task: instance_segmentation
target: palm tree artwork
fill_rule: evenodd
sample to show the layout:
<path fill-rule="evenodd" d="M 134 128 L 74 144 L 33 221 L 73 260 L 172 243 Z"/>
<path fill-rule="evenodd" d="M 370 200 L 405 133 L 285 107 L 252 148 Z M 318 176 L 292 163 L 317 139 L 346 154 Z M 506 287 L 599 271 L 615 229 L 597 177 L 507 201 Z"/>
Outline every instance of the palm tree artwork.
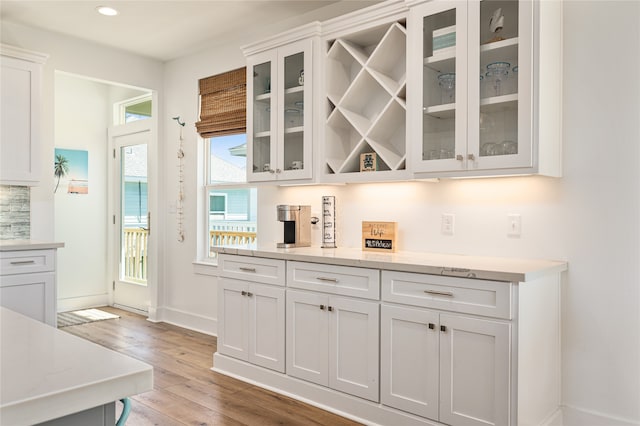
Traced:
<path fill-rule="evenodd" d="M 55 194 L 57 190 L 62 177 L 66 176 L 69 171 L 69 162 L 67 158 L 61 154 L 56 154 L 55 158 L 54 167 L 54 175 L 57 179 L 56 185 L 54 189 Z"/>

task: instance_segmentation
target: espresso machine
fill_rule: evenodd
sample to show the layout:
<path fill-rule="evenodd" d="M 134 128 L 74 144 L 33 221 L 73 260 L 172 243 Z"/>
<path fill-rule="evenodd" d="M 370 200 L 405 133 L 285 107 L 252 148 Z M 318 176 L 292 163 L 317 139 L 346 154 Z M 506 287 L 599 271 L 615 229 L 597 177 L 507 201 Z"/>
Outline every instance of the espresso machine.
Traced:
<path fill-rule="evenodd" d="M 276 244 L 278 248 L 307 247 L 311 245 L 311 206 L 287 205 L 277 205 L 277 220 L 284 223 L 284 241 Z"/>

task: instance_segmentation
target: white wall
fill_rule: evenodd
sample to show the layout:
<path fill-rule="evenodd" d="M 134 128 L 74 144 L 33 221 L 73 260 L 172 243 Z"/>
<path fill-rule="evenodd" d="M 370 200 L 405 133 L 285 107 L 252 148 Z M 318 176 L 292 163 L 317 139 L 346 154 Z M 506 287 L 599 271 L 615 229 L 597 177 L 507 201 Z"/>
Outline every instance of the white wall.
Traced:
<path fill-rule="evenodd" d="M 109 86 L 104 84 L 57 73 L 55 80 L 55 147 L 88 151 L 89 191 L 86 195 L 66 193 L 66 188 L 61 185 L 54 196 L 55 220 L 55 237 L 65 243 L 65 248 L 58 252 L 58 307 L 60 311 L 74 310 L 79 304 L 99 305 L 107 302 L 107 234 L 107 140 L 105 132 L 111 117 L 111 108 L 108 102 Z"/>

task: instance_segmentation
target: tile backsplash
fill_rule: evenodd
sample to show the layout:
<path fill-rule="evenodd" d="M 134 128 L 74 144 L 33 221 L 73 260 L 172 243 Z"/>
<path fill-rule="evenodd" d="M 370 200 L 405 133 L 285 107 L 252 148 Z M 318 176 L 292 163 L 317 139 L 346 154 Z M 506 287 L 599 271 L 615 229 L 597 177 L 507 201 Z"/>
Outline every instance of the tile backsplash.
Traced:
<path fill-rule="evenodd" d="M 25 186 L 16 186 L 0 185 L 0 240 L 25 239 L 30 239 L 30 188 Z"/>

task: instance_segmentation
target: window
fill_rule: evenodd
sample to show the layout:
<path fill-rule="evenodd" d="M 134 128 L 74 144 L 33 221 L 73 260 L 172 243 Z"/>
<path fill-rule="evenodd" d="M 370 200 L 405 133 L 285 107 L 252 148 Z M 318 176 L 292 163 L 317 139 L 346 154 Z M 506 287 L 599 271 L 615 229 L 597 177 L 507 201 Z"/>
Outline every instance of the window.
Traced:
<path fill-rule="evenodd" d="M 199 80 L 200 108 L 200 119 L 195 126 L 205 142 L 204 158 L 205 162 L 204 208 L 207 226 L 206 258 L 216 257 L 210 248 L 222 245 L 244 245 L 256 243 L 257 223 L 257 189 L 246 186 L 246 67 Z"/>
<path fill-rule="evenodd" d="M 243 185 L 246 181 L 246 134 L 213 137 L 206 140 L 208 162 L 207 166 L 206 205 L 207 210 L 206 215 L 208 226 L 208 257 L 215 257 L 215 253 L 211 253 L 211 247 L 223 245 L 240 245 L 255 244 L 257 239 L 257 189 Z"/>
<path fill-rule="evenodd" d="M 152 117 L 152 101 L 150 93 L 140 96 L 116 103 L 116 124 L 123 124 L 135 121 L 147 119 Z"/>

